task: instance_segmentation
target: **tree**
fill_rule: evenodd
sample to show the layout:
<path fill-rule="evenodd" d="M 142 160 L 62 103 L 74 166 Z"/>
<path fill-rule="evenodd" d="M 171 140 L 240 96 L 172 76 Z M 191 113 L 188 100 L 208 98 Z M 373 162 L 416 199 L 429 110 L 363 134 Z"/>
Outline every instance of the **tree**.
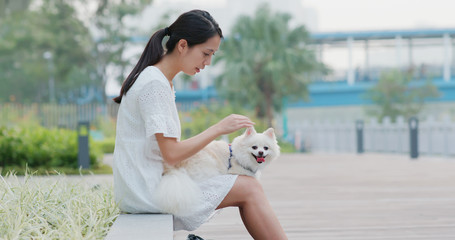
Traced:
<path fill-rule="evenodd" d="M 108 67 L 112 67 L 117 70 L 116 78 L 123 80 L 124 67 L 130 63 L 123 56 L 129 37 L 136 28 L 125 25 L 125 17 L 135 15 L 142 11 L 152 0 L 99 0 L 95 1 L 87 0 L 0 0 L 0 81 L 3 85 L 0 89 L 0 101 L 6 101 L 14 99 L 20 102 L 41 102 L 51 100 L 54 91 L 59 102 L 76 102 L 86 95 L 82 89 L 100 92 L 103 96 L 107 77 Z M 55 91 L 50 90 L 50 79 L 55 79 Z M 99 100 L 104 101 L 104 97 Z"/>
<path fill-rule="evenodd" d="M 417 115 L 423 108 L 426 99 L 439 97 L 440 94 L 436 86 L 432 84 L 431 80 L 415 82 L 412 81 L 412 76 L 398 71 L 390 71 L 382 74 L 376 85 L 367 91 L 366 98 L 373 102 L 374 106 L 366 110 L 368 114 L 379 118 L 390 117 L 392 121 L 395 121 L 398 116 L 402 116 L 406 118 Z"/>
<path fill-rule="evenodd" d="M 2 4 L 8 7 L 1 16 L 0 34 L 0 79 L 2 83 L 1 100 L 5 100 L 11 97 L 23 102 L 28 101 L 42 102 L 47 100 L 46 96 L 50 95 L 48 84 L 50 77 L 55 79 L 56 89 L 65 89 L 65 85 L 72 84 L 68 80 L 69 74 L 87 63 L 90 57 L 91 38 L 88 30 L 81 21 L 76 18 L 76 13 L 69 0 L 42 0 L 32 10 L 29 6 L 32 1 L 18 1 L 24 9 L 20 9 L 8 1 Z M 45 56 L 49 56 L 46 61 Z"/>
<path fill-rule="evenodd" d="M 245 106 L 245 102 L 255 109 L 256 116 L 261 119 L 267 119 L 268 127 L 273 125 L 273 111 L 281 112 L 282 98 L 296 99 L 307 98 L 307 85 L 310 73 L 325 70 L 324 66 L 316 60 L 315 55 L 308 45 L 310 41 L 309 34 L 303 25 L 290 29 L 289 25 L 290 15 L 283 13 L 272 13 L 268 5 L 264 4 L 259 6 L 255 13 L 254 17 L 244 16 L 239 17 L 233 27 L 230 34 L 222 43 L 221 51 L 217 56 L 216 63 L 224 63 L 224 71 L 216 81 L 216 86 L 219 93 L 230 101 Z"/>
<path fill-rule="evenodd" d="M 151 4 L 152 0 L 97 0 L 95 14 L 90 18 L 92 19 L 96 29 L 95 33 L 97 40 L 93 48 L 94 55 L 93 64 L 95 64 L 97 77 L 102 80 L 102 85 L 104 90 L 108 77 L 108 73 L 118 81 L 123 82 L 125 75 L 125 70 L 127 66 L 136 63 L 131 63 L 128 59 L 124 59 L 123 55 L 132 34 L 132 33 L 137 32 L 137 27 L 125 25 L 125 18 L 129 16 L 135 16 L 144 10 L 147 5 Z M 114 74 L 113 71 L 109 71 L 109 66 L 118 69 Z"/>

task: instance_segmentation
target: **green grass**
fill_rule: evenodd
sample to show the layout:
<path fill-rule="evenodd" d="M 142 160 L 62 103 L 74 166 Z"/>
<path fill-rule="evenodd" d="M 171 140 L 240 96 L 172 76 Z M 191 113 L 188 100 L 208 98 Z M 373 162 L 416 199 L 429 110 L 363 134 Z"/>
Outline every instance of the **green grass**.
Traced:
<path fill-rule="evenodd" d="M 288 142 L 283 141 L 279 141 L 280 149 L 281 153 L 293 153 L 297 152 L 297 151 L 293 144 Z"/>
<path fill-rule="evenodd" d="M 62 174 L 67 175 L 79 175 L 102 174 L 112 174 L 112 168 L 108 165 L 104 164 L 100 164 L 96 168 L 86 169 L 78 169 L 67 167 L 38 167 L 34 168 L 28 167 L 9 166 L 3 167 L 5 168 L 0 167 L 0 175 L 5 175 L 11 172 L 17 175 L 26 175 L 26 173 L 33 173 L 33 175 L 58 175 Z"/>
<path fill-rule="evenodd" d="M 104 184 L 95 184 L 73 179 L 66 176 L 42 177 L 27 174 L 22 177 L 9 174 L 5 176 L 0 176 L 0 239 L 104 239 L 110 227 L 120 212 L 114 200 L 112 185 Z"/>

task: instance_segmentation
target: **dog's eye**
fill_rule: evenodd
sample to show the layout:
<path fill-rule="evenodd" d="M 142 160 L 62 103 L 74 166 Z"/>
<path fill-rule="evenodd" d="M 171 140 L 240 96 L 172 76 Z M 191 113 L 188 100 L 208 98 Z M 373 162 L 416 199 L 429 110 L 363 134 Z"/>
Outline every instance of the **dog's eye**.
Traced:
<path fill-rule="evenodd" d="M 252 149 L 256 150 L 257 148 L 257 146 L 252 146 Z"/>
<path fill-rule="evenodd" d="M 265 145 L 264 150 L 268 150 L 268 147 L 266 146 Z"/>

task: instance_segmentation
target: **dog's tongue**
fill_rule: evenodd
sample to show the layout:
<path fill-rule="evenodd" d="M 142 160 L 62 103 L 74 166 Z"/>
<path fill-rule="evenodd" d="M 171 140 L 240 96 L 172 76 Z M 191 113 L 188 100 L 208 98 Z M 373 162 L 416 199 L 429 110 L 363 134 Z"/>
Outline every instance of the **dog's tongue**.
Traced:
<path fill-rule="evenodd" d="M 265 161 L 264 157 L 257 157 L 257 161 L 258 163 L 262 163 L 265 162 Z"/>

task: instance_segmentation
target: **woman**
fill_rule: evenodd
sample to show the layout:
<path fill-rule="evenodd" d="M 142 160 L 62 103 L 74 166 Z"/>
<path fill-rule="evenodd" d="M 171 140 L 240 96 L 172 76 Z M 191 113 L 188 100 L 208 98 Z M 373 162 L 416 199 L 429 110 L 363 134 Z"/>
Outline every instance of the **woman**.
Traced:
<path fill-rule="evenodd" d="M 195 154 L 216 138 L 224 134 L 228 134 L 254 124 L 249 118 L 241 115 L 230 115 L 198 135 L 180 142 L 181 129 L 176 107 L 172 79 L 181 71 L 189 75 L 194 75 L 202 70 L 206 65 L 210 65 L 212 57 L 219 47 L 223 33 L 208 11 L 194 10 L 183 14 L 171 25 L 154 33 L 144 50 L 136 66 L 123 83 L 120 95 L 113 100 L 120 104 L 118 116 L 116 141 L 114 155 L 114 181 L 115 197 L 122 211 L 134 213 L 145 212 L 161 212 L 154 203 L 152 195 L 161 177 L 163 171 L 162 160 L 173 165 Z M 253 178 L 245 176 L 223 175 L 199 183 L 204 197 L 204 204 L 194 207 L 197 213 L 193 216 L 182 218 L 174 217 L 174 230 L 194 230 L 209 219 L 216 209 L 234 206 L 239 208 L 242 219 L 248 231 L 254 239 L 286 239 L 284 232 L 269 203 L 260 184 Z M 166 52 L 163 48 L 162 43 L 164 36 L 170 36 L 165 45 Z"/>

